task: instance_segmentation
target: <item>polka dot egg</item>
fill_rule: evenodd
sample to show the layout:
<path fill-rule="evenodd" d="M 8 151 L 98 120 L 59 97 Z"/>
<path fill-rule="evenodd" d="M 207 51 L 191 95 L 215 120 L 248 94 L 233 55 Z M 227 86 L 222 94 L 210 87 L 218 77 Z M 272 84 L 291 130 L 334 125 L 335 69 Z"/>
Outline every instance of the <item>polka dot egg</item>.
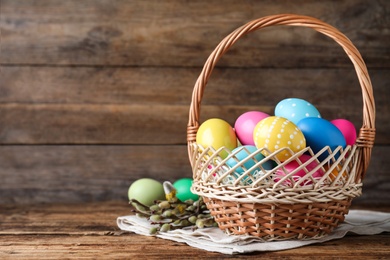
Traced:
<path fill-rule="evenodd" d="M 275 116 L 283 117 L 289 120 L 295 124 L 297 124 L 301 119 L 309 117 L 314 117 L 321 118 L 321 116 L 319 112 L 312 104 L 305 100 L 296 98 L 289 98 L 281 101 L 276 105 L 275 110 Z"/>
<path fill-rule="evenodd" d="M 283 148 L 289 148 L 294 153 L 298 152 L 306 147 L 306 142 L 305 138 L 303 134 L 294 123 L 282 117 L 275 116 L 271 116 L 260 121 L 255 127 L 253 135 L 254 140 L 255 144 L 258 149 L 263 148 L 267 148 L 270 152 L 274 152 L 279 150 Z M 289 150 L 284 150 L 279 152 L 276 157 L 281 161 L 285 161 L 293 155 Z M 265 150 L 264 155 L 268 155 Z"/>

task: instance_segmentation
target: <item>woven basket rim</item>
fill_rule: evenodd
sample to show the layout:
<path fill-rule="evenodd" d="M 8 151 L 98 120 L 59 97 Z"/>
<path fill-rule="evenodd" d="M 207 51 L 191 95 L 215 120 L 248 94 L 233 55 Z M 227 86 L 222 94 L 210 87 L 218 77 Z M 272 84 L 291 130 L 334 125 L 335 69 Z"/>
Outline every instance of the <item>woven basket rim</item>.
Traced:
<path fill-rule="evenodd" d="M 361 195 L 362 183 L 356 171 L 356 160 L 359 160 L 359 148 L 357 145 L 351 146 L 347 146 L 339 155 L 336 161 L 332 154 L 328 156 L 328 160 L 318 161 L 317 157 L 321 155 L 321 152 L 317 153 L 310 157 L 310 161 L 302 162 L 294 171 L 300 171 L 305 170 L 306 174 L 295 182 L 289 182 L 296 172 L 290 172 L 278 181 L 274 182 L 275 174 L 282 172 L 285 165 L 293 161 L 299 160 L 300 156 L 311 149 L 307 148 L 291 157 L 288 161 L 281 162 L 270 170 L 260 169 L 261 178 L 257 178 L 253 181 L 246 181 L 246 186 L 240 182 L 249 176 L 254 176 L 251 168 L 245 170 L 234 178 L 235 167 L 226 167 L 225 163 L 230 157 L 234 157 L 234 153 L 230 153 L 225 159 L 219 157 L 219 149 L 210 154 L 210 147 L 204 150 L 202 146 L 193 143 L 194 158 L 192 158 L 193 166 L 194 181 L 191 189 L 193 193 L 203 197 L 207 197 L 224 201 L 234 201 L 244 203 L 276 203 L 291 204 L 296 203 L 327 202 L 337 200 L 344 200 L 354 198 Z M 252 167 L 257 168 L 265 161 L 272 160 L 277 152 L 274 152 L 267 156 Z M 340 163 L 344 168 L 340 168 L 338 176 L 330 181 L 330 175 L 332 175 L 334 167 L 339 167 Z M 316 179 L 311 176 L 320 170 L 323 174 Z M 305 167 L 314 161 L 317 167 L 308 169 Z M 254 153 L 261 153 L 261 148 Z M 324 170 L 324 166 L 328 166 L 328 170 Z M 333 168 L 329 167 L 331 162 Z M 337 155 L 337 150 L 333 153 Z M 343 177 L 345 172 L 347 177 Z"/>

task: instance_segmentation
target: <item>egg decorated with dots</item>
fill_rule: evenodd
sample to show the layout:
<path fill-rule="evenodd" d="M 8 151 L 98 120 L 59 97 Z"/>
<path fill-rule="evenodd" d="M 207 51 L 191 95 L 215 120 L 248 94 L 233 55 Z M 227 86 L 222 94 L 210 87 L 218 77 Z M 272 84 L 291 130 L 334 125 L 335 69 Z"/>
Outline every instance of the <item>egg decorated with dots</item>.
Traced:
<path fill-rule="evenodd" d="M 274 113 L 275 113 L 275 116 L 283 117 L 289 120 L 295 124 L 297 124 L 301 119 L 309 117 L 314 117 L 321 118 L 321 116 L 319 112 L 316 107 L 315 107 L 309 102 L 305 100 L 297 98 L 289 98 L 281 101 L 276 105 Z"/>
<path fill-rule="evenodd" d="M 282 117 L 274 116 L 270 116 L 260 121 L 255 127 L 253 134 L 255 144 L 258 149 L 265 148 L 272 153 L 276 151 L 281 150 L 276 156 L 279 161 L 284 161 L 291 157 L 295 153 L 305 148 L 306 146 L 306 141 L 304 136 L 300 129 L 293 123 L 287 119 Z M 263 153 L 265 156 L 269 155 L 265 149 Z M 284 148 L 289 148 L 290 150 Z"/>

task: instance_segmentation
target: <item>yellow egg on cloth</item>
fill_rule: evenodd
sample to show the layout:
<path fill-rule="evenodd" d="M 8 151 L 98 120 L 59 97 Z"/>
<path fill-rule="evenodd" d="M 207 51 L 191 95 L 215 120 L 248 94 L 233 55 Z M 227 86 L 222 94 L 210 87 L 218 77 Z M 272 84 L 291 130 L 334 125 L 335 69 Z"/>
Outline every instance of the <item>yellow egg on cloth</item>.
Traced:
<path fill-rule="evenodd" d="M 280 152 L 276 156 L 279 161 L 284 161 L 291 157 L 294 153 L 298 152 L 306 147 L 306 142 L 305 138 L 303 134 L 294 123 L 282 117 L 272 116 L 260 121 L 255 127 L 253 134 L 255 144 L 258 149 L 265 148 L 272 153 L 281 149 L 285 148 L 289 148 L 293 153 L 286 149 Z M 266 149 L 263 153 L 265 156 L 269 155 Z"/>

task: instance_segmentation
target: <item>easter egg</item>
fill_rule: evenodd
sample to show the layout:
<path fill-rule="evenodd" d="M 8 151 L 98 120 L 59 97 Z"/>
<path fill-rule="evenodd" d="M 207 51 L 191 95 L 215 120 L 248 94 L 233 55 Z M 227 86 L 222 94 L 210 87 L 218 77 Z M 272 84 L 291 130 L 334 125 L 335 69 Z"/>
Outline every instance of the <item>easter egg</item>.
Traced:
<path fill-rule="evenodd" d="M 256 126 L 254 130 L 253 136 L 255 144 L 257 148 L 267 148 L 271 152 L 277 151 L 282 148 L 287 148 L 291 149 L 293 153 L 295 153 L 305 148 L 306 144 L 305 138 L 303 134 L 294 123 L 284 118 L 275 116 L 270 116 L 260 121 Z M 284 151 L 275 155 L 280 161 L 284 161 L 293 155 L 289 151 Z"/>
<path fill-rule="evenodd" d="M 204 123 L 202 123 L 197 132 L 196 138 L 196 142 L 205 148 L 210 146 L 216 150 L 222 147 L 227 147 L 230 151 L 237 147 L 237 138 L 235 132 L 231 126 L 226 121 L 217 118 L 207 119 Z M 223 151 L 218 155 L 224 158 L 229 154 L 225 151 Z"/>
<path fill-rule="evenodd" d="M 321 116 L 318 110 L 309 102 L 305 100 L 297 98 L 289 98 L 281 101 L 276 105 L 274 113 L 275 113 L 275 116 L 283 117 L 289 120 L 295 124 L 296 124 L 302 119 L 308 117 L 314 117 L 321 118 Z"/>
<path fill-rule="evenodd" d="M 329 173 L 329 177 L 332 182 L 337 178 L 340 173 L 342 169 L 342 167 L 338 165 Z M 345 171 L 341 174 L 343 175 L 339 178 L 342 180 L 347 180 L 348 176 L 348 175 L 347 171 Z M 330 167 L 328 165 L 324 165 L 324 168 L 326 172 L 328 172 Z"/>
<path fill-rule="evenodd" d="M 237 137 L 242 145 L 255 145 L 253 139 L 253 131 L 257 123 L 261 121 L 263 119 L 270 116 L 268 114 L 258 111 L 249 111 L 239 116 L 236 121 L 234 125 L 235 130 Z"/>
<path fill-rule="evenodd" d="M 246 161 L 242 163 L 243 167 L 240 166 L 235 169 L 235 173 L 241 174 L 252 167 L 258 162 L 265 158 L 261 153 L 258 153 L 253 156 L 249 156 L 253 153 L 257 151 L 257 149 L 255 146 L 248 145 L 235 148 L 232 152 L 233 156 L 226 162 L 227 165 L 232 168 L 242 161 Z M 273 163 L 272 165 L 271 161 L 267 161 L 262 164 L 263 169 L 269 170 L 273 168 Z M 257 167 L 251 171 L 252 175 L 255 171 L 261 171 L 261 168 Z"/>
<path fill-rule="evenodd" d="M 311 159 L 312 157 L 308 155 L 304 154 L 298 158 L 301 163 L 295 160 L 292 161 L 285 165 L 284 168 L 280 168 L 276 171 L 275 176 L 274 182 L 279 182 L 282 178 L 292 172 Z M 293 186 L 293 183 L 297 182 L 307 174 L 313 170 L 318 166 L 318 161 L 314 160 L 303 168 L 294 173 L 292 177 L 287 179 L 283 181 L 283 185 L 289 186 Z M 324 171 L 320 168 L 310 175 L 315 179 L 320 179 L 324 175 Z M 310 177 L 300 183 L 301 186 L 308 185 L 313 183 Z"/>
<path fill-rule="evenodd" d="M 199 198 L 199 196 L 191 192 L 191 188 L 193 180 L 190 178 L 183 178 L 174 182 L 173 185 L 176 190 L 176 196 L 179 200 L 183 202 L 190 199 L 194 201 L 198 200 Z"/>
<path fill-rule="evenodd" d="M 346 144 L 351 146 L 355 144 L 357 136 L 356 129 L 353 123 L 345 119 L 337 119 L 330 121 L 330 122 L 338 128 L 342 133 L 346 141 Z"/>
<path fill-rule="evenodd" d="M 339 146 L 346 147 L 346 142 L 344 137 L 341 131 L 334 125 L 330 122 L 326 120 L 321 118 L 309 117 L 310 118 L 305 118 L 298 122 L 297 126 L 301 130 L 305 137 L 307 146 L 311 146 L 310 147 L 314 153 L 317 153 L 327 145 L 332 151 Z M 326 151 L 318 157 L 321 160 L 325 160 L 329 153 L 330 152 Z M 337 159 L 339 154 L 334 157 Z"/>
<path fill-rule="evenodd" d="M 128 192 L 128 196 L 129 200 L 134 199 L 147 206 L 153 205 L 155 200 L 164 200 L 165 198 L 165 194 L 162 183 L 156 180 L 148 178 L 143 178 L 137 180 L 130 185 Z"/>

